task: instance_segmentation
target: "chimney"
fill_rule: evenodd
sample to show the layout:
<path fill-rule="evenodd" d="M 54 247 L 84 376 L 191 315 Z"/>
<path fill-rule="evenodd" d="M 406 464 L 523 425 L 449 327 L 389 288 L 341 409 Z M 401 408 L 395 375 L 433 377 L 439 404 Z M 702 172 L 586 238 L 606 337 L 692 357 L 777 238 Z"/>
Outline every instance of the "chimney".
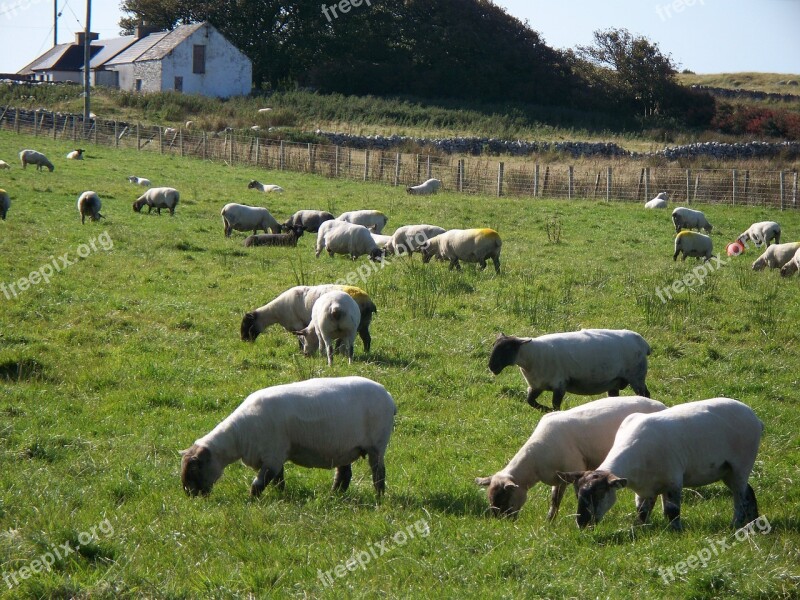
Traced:
<path fill-rule="evenodd" d="M 85 42 L 85 31 L 80 31 L 76 33 L 76 39 L 75 44 L 79 46 L 83 46 Z M 99 39 L 99 34 L 94 32 L 90 32 L 89 35 L 90 42 Z"/>
<path fill-rule="evenodd" d="M 151 25 L 145 22 L 140 21 L 140 23 L 135 26 L 134 33 L 136 39 L 141 39 L 152 33 L 159 31 L 159 28 Z"/>

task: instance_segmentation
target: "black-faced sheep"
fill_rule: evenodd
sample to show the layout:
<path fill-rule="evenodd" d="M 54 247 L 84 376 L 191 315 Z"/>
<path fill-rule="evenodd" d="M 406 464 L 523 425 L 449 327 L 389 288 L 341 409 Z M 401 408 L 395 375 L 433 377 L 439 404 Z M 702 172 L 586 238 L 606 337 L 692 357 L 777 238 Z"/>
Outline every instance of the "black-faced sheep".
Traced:
<path fill-rule="evenodd" d="M 758 258 L 752 264 L 752 269 L 758 271 L 767 267 L 773 269 L 779 269 L 786 265 L 794 256 L 800 246 L 800 242 L 794 242 L 790 243 L 776 244 L 771 246 Z"/>
<path fill-rule="evenodd" d="M 360 308 L 353 298 L 346 292 L 338 290 L 332 290 L 319 297 L 313 306 L 310 324 L 303 330 L 296 332 L 302 344 L 304 353 L 308 355 L 313 354 L 319 346 L 319 341 L 322 340 L 327 358 L 328 366 L 332 366 L 335 343 L 340 340 L 349 363 L 352 363 L 355 339 L 360 323 Z"/>
<path fill-rule="evenodd" d="M 144 205 L 148 205 L 148 215 L 152 210 L 152 208 L 156 208 L 159 216 L 161 208 L 165 208 L 169 210 L 172 217 L 180 197 L 179 193 L 176 189 L 168 187 L 158 187 L 149 189 L 133 203 L 133 210 L 140 213 Z"/>
<path fill-rule="evenodd" d="M 342 213 L 336 220 L 354 224 L 361 225 L 369 229 L 374 233 L 381 234 L 388 221 L 388 217 L 382 212 L 375 210 L 359 210 Z"/>
<path fill-rule="evenodd" d="M 223 221 L 225 237 L 230 237 L 233 230 L 240 231 L 253 231 L 253 235 L 257 234 L 258 229 L 262 230 L 266 233 L 268 230 L 275 234 L 279 234 L 281 230 L 280 225 L 266 208 L 262 207 L 255 207 L 234 203 L 228 203 L 222 209 L 220 213 Z"/>
<path fill-rule="evenodd" d="M 101 201 L 97 193 L 93 191 L 84 191 L 79 197 L 77 203 L 77 207 L 80 214 L 82 224 L 84 224 L 86 216 L 89 216 L 92 221 L 97 221 L 102 218 L 105 218 L 100 213 L 101 205 Z"/>
<path fill-rule="evenodd" d="M 285 191 L 282 187 L 272 184 L 263 184 L 255 180 L 251 180 L 248 185 L 248 189 L 257 189 L 265 193 L 279 193 Z"/>
<path fill-rule="evenodd" d="M 682 262 L 688 257 L 704 258 L 708 262 L 713 256 L 713 246 L 712 239 L 708 236 L 697 232 L 689 231 L 681 231 L 676 236 L 674 242 L 674 251 L 673 260 L 677 260 L 678 255 L 682 253 Z"/>
<path fill-rule="evenodd" d="M 72 160 L 83 160 L 83 153 L 86 151 L 82 149 L 75 149 L 67 154 L 65 158 Z"/>
<path fill-rule="evenodd" d="M 300 226 L 304 230 L 309 233 L 317 233 L 321 224 L 335 218 L 330 212 L 315 210 L 301 210 L 294 213 L 286 222 L 282 224 L 282 230 L 287 231 L 296 226 Z"/>
<path fill-rule="evenodd" d="M 433 257 L 450 262 L 450 269 L 461 269 L 459 261 L 478 263 L 481 270 L 485 269 L 489 258 L 493 261 L 496 273 L 500 274 L 500 254 L 502 242 L 498 233 L 490 228 L 461 230 L 453 229 L 432 238 L 420 247 L 424 263 L 428 263 Z"/>
<path fill-rule="evenodd" d="M 27 149 L 21 151 L 19 155 L 23 169 L 26 169 L 27 164 L 31 164 L 36 166 L 37 170 L 41 170 L 45 166 L 51 173 L 54 169 L 53 164 L 48 160 L 44 154 L 34 150 Z"/>
<path fill-rule="evenodd" d="M 744 232 L 736 239 L 743 244 L 751 239 L 758 247 L 765 244 L 769 247 L 771 242 L 780 243 L 781 229 L 780 225 L 776 222 L 771 221 L 755 222 Z"/>
<path fill-rule="evenodd" d="M 703 212 L 683 207 L 676 207 L 672 213 L 672 219 L 677 233 L 684 229 L 702 229 L 709 233 L 712 231 L 712 226 L 706 218 Z"/>
<path fill-rule="evenodd" d="M 4 189 L 0 189 L 0 219 L 5 220 L 6 216 L 11 204 L 10 198 L 8 193 Z"/>
<path fill-rule="evenodd" d="M 406 190 L 408 194 L 417 195 L 428 195 L 436 193 L 441 187 L 442 183 L 439 179 L 431 178 L 420 184 L 415 186 L 407 187 Z"/>

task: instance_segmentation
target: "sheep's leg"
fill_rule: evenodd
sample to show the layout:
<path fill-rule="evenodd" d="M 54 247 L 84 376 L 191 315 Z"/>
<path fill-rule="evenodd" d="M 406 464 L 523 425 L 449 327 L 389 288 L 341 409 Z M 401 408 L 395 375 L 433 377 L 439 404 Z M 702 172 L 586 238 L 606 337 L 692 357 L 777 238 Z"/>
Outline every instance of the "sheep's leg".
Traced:
<path fill-rule="evenodd" d="M 484 270 L 485 269 L 487 265 L 486 260 L 482 258 L 479 261 L 480 270 Z"/>
<path fill-rule="evenodd" d="M 655 504 L 656 498 L 654 497 L 641 497 L 636 494 L 636 508 L 638 521 L 642 524 L 646 524 L 648 522 L 649 516 Z"/>
<path fill-rule="evenodd" d="M 499 257 L 492 257 L 492 260 L 495 268 L 496 274 L 500 274 L 500 262 Z"/>
<path fill-rule="evenodd" d="M 449 269 L 451 270 L 455 268 L 455 269 L 460 271 L 461 267 L 458 259 L 457 258 L 450 261 Z"/>
<path fill-rule="evenodd" d="M 722 479 L 733 495 L 734 511 L 734 518 L 733 523 L 734 527 L 739 528 L 758 518 L 758 512 L 757 501 L 753 490 L 746 480 L 742 482 L 731 475 Z"/>
<path fill-rule="evenodd" d="M 609 390 L 608 391 L 608 396 L 611 397 L 618 397 L 620 394 L 620 389 L 618 388 L 613 388 Z"/>
<path fill-rule="evenodd" d="M 263 464 L 258 474 L 251 484 L 250 495 L 256 497 L 260 496 L 260 495 L 269 483 L 279 474 L 282 476 L 283 468 L 278 472 L 272 470 L 267 466 Z"/>
<path fill-rule="evenodd" d="M 547 517 L 547 521 L 553 521 L 557 515 L 559 510 L 560 504 L 567 486 L 567 483 L 561 483 L 555 486 L 552 486 L 551 491 L 551 495 L 550 508 Z"/>
<path fill-rule="evenodd" d="M 332 491 L 337 491 L 346 492 L 352 479 L 352 469 L 350 463 L 336 468 Z"/>
<path fill-rule="evenodd" d="M 335 350 L 334 345 L 327 340 L 325 340 L 325 344 L 327 359 L 328 367 L 332 366 L 334 351 Z"/>
<path fill-rule="evenodd" d="M 373 483 L 378 499 L 381 498 L 385 491 L 385 482 L 386 474 L 383 456 L 373 449 L 367 452 L 372 473 Z"/>
<path fill-rule="evenodd" d="M 285 487 L 285 480 L 284 469 L 283 466 L 274 478 L 273 478 L 271 483 L 281 491 L 284 491 Z"/>
<path fill-rule="evenodd" d="M 528 388 L 527 403 L 532 407 L 540 410 L 544 412 L 548 412 L 553 410 L 549 408 L 536 402 L 536 400 L 543 391 L 544 390 L 536 390 L 532 388 Z"/>
<path fill-rule="evenodd" d="M 680 531 L 682 528 L 680 517 L 681 495 L 681 487 L 672 487 L 666 492 L 662 494 L 662 502 L 664 515 L 668 519 L 673 530 Z"/>
<path fill-rule="evenodd" d="M 631 382 L 630 384 L 635 394 L 648 398 L 651 398 L 649 390 L 643 380 L 641 383 L 637 382 L 635 383 Z"/>
<path fill-rule="evenodd" d="M 566 393 L 566 390 L 562 388 L 558 388 L 553 390 L 553 410 L 560 410 L 561 404 L 564 397 Z"/>
<path fill-rule="evenodd" d="M 348 364 L 352 364 L 353 359 L 354 355 L 354 344 L 353 340 L 349 340 L 346 345 L 345 348 L 348 358 Z"/>
<path fill-rule="evenodd" d="M 676 261 L 677 261 L 677 258 L 680 252 L 680 250 L 676 250 L 673 256 L 673 260 Z"/>

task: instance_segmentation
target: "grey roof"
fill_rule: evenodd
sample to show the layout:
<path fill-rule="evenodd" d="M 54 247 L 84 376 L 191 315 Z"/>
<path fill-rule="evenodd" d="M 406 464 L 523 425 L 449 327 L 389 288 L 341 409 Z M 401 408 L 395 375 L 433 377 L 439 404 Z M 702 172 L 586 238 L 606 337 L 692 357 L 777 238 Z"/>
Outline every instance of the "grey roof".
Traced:
<path fill-rule="evenodd" d="M 132 35 L 116 38 L 101 40 L 92 44 L 102 45 L 102 50 L 93 57 L 90 62 L 90 69 L 96 69 L 101 67 L 108 61 L 113 58 L 132 44 L 136 42 L 136 37 Z"/>
<path fill-rule="evenodd" d="M 144 53 L 171 32 L 160 32 L 152 33 L 141 39 L 105 63 L 105 66 L 110 66 L 131 63 L 137 60 Z"/>
<path fill-rule="evenodd" d="M 195 32 L 207 24 L 204 22 L 187 25 L 181 25 L 170 31 L 153 33 L 140 40 L 107 62 L 105 66 L 111 66 L 142 61 L 159 60 L 168 55 L 171 51 Z"/>
<path fill-rule="evenodd" d="M 66 51 L 71 44 L 66 43 L 54 46 L 28 64 L 21 68 L 18 72 L 18 74 L 25 75 L 34 73 L 34 69 L 39 69 L 46 68 L 45 65 L 52 65 L 56 63 Z"/>

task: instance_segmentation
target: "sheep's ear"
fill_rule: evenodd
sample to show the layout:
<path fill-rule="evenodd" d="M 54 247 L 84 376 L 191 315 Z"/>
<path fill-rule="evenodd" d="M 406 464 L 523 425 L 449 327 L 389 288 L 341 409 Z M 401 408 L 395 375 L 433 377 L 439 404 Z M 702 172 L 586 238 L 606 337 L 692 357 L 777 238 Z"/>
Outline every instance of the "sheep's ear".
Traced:
<path fill-rule="evenodd" d="M 180 450 L 179 453 L 182 457 L 183 456 L 187 454 L 191 451 L 191 448 L 186 448 L 188 449 Z"/>
<path fill-rule="evenodd" d="M 488 477 L 479 477 L 475 479 L 475 482 L 478 486 L 483 487 L 488 487 L 491 483 L 492 477 L 490 476 Z"/>
<path fill-rule="evenodd" d="M 612 475 L 608 477 L 608 483 L 611 488 L 619 489 L 623 488 L 627 486 L 627 479 L 617 477 Z"/>
<path fill-rule="evenodd" d="M 497 332 L 496 339 L 499 339 L 497 340 L 507 337 L 505 333 L 503 332 L 499 332 L 498 334 Z"/>
<path fill-rule="evenodd" d="M 584 476 L 585 472 L 583 471 L 563 472 L 557 471 L 556 474 L 558 478 L 562 481 L 566 483 L 573 483 L 577 481 Z"/>

